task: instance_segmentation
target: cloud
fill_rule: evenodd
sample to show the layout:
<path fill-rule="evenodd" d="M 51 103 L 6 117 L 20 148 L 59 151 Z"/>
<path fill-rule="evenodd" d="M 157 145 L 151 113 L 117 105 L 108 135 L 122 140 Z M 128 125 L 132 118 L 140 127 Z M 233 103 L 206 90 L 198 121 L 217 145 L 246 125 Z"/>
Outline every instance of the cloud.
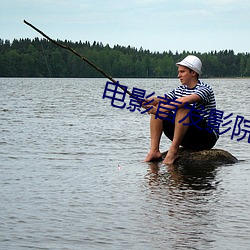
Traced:
<path fill-rule="evenodd" d="M 89 8 L 90 6 L 90 5 L 85 3 L 81 3 L 79 6 L 80 11 L 81 10 L 85 10 Z"/>
<path fill-rule="evenodd" d="M 129 0 L 125 1 L 109 0 L 73 0 L 29 0 L 19 0 L 15 3 L 12 1 L 4 1 L 1 6 L 1 29 L 3 38 L 34 37 L 34 32 L 23 25 L 22 20 L 25 19 L 45 31 L 49 34 L 56 38 L 62 39 L 66 38 L 75 41 L 81 39 L 102 41 L 103 43 L 129 45 L 155 50 L 163 50 L 167 48 L 176 49 L 194 49 L 206 51 L 209 49 L 217 49 L 225 46 L 243 51 L 249 50 L 248 37 L 250 26 L 250 16 L 249 14 L 250 0 L 185 0 L 181 1 L 167 0 Z"/>
<path fill-rule="evenodd" d="M 161 3 L 165 3 L 169 1 L 166 0 L 136 0 L 131 2 L 135 3 L 137 5 L 143 6 L 147 5 L 145 6 L 151 5 L 155 5 Z"/>
<path fill-rule="evenodd" d="M 205 6 L 225 12 L 225 11 L 232 10 L 236 11 L 239 9 L 248 9 L 250 6 L 250 2 L 247 0 L 211 0 L 207 1 L 205 0 L 200 0 L 199 3 L 203 3 L 204 5 Z"/>

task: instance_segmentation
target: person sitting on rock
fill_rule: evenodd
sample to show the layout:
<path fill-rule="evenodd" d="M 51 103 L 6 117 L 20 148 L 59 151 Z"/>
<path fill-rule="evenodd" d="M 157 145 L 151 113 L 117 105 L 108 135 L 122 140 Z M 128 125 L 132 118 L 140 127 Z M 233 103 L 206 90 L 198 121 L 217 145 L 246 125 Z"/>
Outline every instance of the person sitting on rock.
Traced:
<path fill-rule="evenodd" d="M 211 126 L 212 122 L 208 120 L 211 112 L 216 110 L 216 103 L 213 89 L 208 85 L 199 80 L 199 76 L 201 75 L 202 63 L 200 59 L 193 55 L 189 55 L 176 65 L 178 68 L 178 78 L 180 79 L 181 85 L 169 92 L 163 97 L 152 97 L 144 101 L 143 105 L 151 115 L 150 124 L 150 150 L 144 161 L 147 162 L 158 160 L 162 157 L 159 148 L 162 132 L 172 141 L 171 145 L 165 158 L 163 161 L 164 164 L 173 164 L 176 159 L 178 158 L 179 146 L 182 146 L 187 149 L 196 150 L 200 150 L 211 149 L 215 144 L 219 136 L 218 131 Z"/>

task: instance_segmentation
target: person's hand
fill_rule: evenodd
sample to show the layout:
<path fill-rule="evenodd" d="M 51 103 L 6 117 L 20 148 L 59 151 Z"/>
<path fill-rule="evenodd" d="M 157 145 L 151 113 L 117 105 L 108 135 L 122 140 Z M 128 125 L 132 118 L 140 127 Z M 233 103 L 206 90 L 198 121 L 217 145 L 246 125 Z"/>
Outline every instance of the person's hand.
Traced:
<path fill-rule="evenodd" d="M 157 111 L 157 107 L 153 105 L 147 105 L 143 107 L 147 110 L 148 110 L 147 113 L 150 114 L 156 115 Z"/>
<path fill-rule="evenodd" d="M 155 97 L 151 97 L 151 98 L 144 99 L 144 101 L 142 103 L 142 107 L 145 108 L 145 106 L 150 105 L 156 105 L 157 103 L 155 99 Z"/>

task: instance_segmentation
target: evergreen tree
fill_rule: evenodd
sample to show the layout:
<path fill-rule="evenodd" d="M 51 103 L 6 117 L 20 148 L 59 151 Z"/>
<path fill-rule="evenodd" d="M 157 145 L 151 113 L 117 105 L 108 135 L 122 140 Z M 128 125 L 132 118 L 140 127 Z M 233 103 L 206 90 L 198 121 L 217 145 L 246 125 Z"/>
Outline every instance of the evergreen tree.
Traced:
<path fill-rule="evenodd" d="M 92 45 L 87 41 L 83 42 L 81 41 L 73 43 L 72 41 L 65 40 L 63 43 L 68 46 L 75 49 L 78 53 L 83 55 L 108 74 L 116 78 L 123 77 L 176 77 L 177 73 L 176 62 L 182 60 L 187 54 L 194 54 L 201 58 L 203 65 L 203 77 L 245 77 L 250 76 L 250 58 L 249 53 L 245 53 L 235 54 L 233 50 L 213 51 L 201 54 L 195 51 L 190 52 L 186 51 L 174 53 L 171 51 L 161 53 L 157 52 L 152 53 L 148 50 L 144 50 L 141 46 L 139 50 L 130 46 L 127 47 L 115 45 L 112 49 L 108 44 L 104 46 L 101 42 L 94 41 Z M 45 39 L 36 38 L 32 40 L 27 38 L 18 40 L 14 39 L 13 41 L 0 39 L 0 76 L 3 77 L 101 77 L 102 75 L 90 66 L 68 51 L 61 49 Z"/>

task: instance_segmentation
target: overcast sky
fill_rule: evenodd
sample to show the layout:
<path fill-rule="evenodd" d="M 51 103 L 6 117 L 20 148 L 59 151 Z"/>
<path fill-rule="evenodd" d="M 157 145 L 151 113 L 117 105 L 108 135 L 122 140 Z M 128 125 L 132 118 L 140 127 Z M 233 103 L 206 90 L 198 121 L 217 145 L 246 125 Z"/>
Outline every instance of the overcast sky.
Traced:
<path fill-rule="evenodd" d="M 124 46 L 130 46 L 138 48 L 148 49 L 153 52 L 156 51 L 162 52 L 171 50 L 173 52 L 186 50 L 191 51 L 208 52 L 218 50 L 232 49 L 236 52 L 250 52 L 250 0 L 182 0 L 107 0 L 0 0 L 0 38 L 12 40 L 15 38 L 27 38 L 42 37 L 38 33 L 23 23 L 24 19 L 31 23 L 35 26 L 54 39 L 77 41 L 95 41 L 102 42 L 105 46 L 107 43 L 111 46 L 118 44 Z"/>

